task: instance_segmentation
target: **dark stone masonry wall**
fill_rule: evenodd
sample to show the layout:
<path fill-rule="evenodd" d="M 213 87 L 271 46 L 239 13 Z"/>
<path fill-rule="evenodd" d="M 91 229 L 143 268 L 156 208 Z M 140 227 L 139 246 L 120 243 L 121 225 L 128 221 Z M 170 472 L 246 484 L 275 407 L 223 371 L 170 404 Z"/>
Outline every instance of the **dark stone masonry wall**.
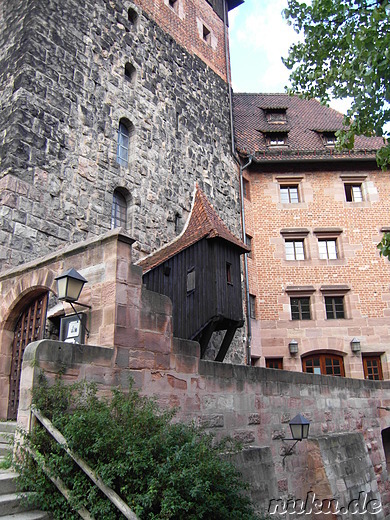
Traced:
<path fill-rule="evenodd" d="M 199 183 L 225 221 L 235 233 L 239 234 L 238 175 L 230 151 L 230 137 L 228 91 L 226 83 L 196 56 L 189 54 L 136 6 L 127 1 L 32 0 L 28 1 L 4 0 L 0 7 L 0 224 L 0 270 L 31 260 L 66 244 L 101 234 L 109 229 L 113 192 L 118 186 L 127 192 L 129 209 L 128 231 L 137 242 L 134 246 L 134 259 L 155 249 L 174 238 L 178 231 L 175 227 L 175 216 L 179 215 L 182 228 L 190 210 L 195 181 Z M 117 130 L 120 118 L 127 118 L 134 126 L 128 167 L 119 166 L 116 161 Z M 136 79 L 130 82 L 123 73 L 127 61 L 135 67 Z M 134 25 L 128 20 L 127 11 L 131 5 L 139 15 Z"/>

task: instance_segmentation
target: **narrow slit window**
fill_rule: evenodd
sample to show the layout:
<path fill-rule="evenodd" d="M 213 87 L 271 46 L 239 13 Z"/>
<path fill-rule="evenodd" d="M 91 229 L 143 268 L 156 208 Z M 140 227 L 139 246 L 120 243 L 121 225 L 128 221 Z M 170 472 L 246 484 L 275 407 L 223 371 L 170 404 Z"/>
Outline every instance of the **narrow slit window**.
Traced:
<path fill-rule="evenodd" d="M 195 290 L 196 284 L 196 280 L 195 269 L 193 268 L 187 271 L 187 295 L 192 294 Z"/>
<path fill-rule="evenodd" d="M 232 267 L 231 263 L 227 262 L 226 263 L 226 280 L 228 284 L 232 285 Z"/>
<path fill-rule="evenodd" d="M 122 166 L 127 166 L 128 162 L 129 144 L 129 130 L 127 126 L 122 122 L 119 123 L 118 133 L 117 156 L 117 162 Z"/>
<path fill-rule="evenodd" d="M 122 227 L 126 230 L 127 220 L 127 205 L 125 197 L 118 191 L 114 191 L 113 198 L 111 217 L 111 229 L 116 229 L 114 228 Z"/>
<path fill-rule="evenodd" d="M 256 297 L 255 295 L 251 295 L 249 296 L 250 318 L 252 319 L 256 319 Z"/>

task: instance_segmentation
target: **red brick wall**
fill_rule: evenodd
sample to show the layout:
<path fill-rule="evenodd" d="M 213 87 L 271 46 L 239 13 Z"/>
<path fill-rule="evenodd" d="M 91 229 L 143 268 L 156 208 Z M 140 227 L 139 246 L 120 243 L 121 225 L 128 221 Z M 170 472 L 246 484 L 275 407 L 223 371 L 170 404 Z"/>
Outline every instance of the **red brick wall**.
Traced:
<path fill-rule="evenodd" d="M 199 57 L 226 81 L 226 69 L 224 24 L 211 7 L 205 0 L 179 0 L 179 7 L 177 13 L 170 7 L 167 0 L 134 0 L 134 3 L 139 6 L 149 15 L 169 34 L 181 45 L 189 52 Z M 202 37 L 202 24 L 204 24 L 210 32 L 211 39 L 210 43 L 206 43 Z"/>
<path fill-rule="evenodd" d="M 332 350 L 347 355 L 344 359 L 346 375 L 354 377 L 363 377 L 361 355 L 352 355 L 350 342 L 355 336 L 361 340 L 362 352 L 381 353 L 385 379 L 389 377 L 388 354 L 390 302 L 389 282 L 390 278 L 390 263 L 379 256 L 376 246 L 382 237 L 381 228 L 389 224 L 390 206 L 390 185 L 387 175 L 376 170 L 374 166 L 372 170 L 305 171 L 300 174 L 285 170 L 279 173 L 249 173 L 250 185 L 250 201 L 246 201 L 246 232 L 252 236 L 253 259 L 249 259 L 250 281 L 250 292 L 256 295 L 257 320 L 253 320 L 252 355 L 262 355 L 261 366 L 265 357 L 284 357 L 284 368 L 301 370 L 300 355 L 313 350 Z M 351 289 L 345 295 L 346 319 L 326 320 L 324 294 L 319 290 L 322 285 L 345 285 Z M 315 291 L 311 297 L 312 320 L 291 321 L 289 286 L 313 286 Z M 285 239 L 280 231 L 284 229 L 305 229 L 309 232 L 305 238 L 306 259 L 301 261 L 286 261 L 285 256 Z M 320 260 L 318 250 L 318 235 L 314 232 L 320 228 L 338 228 L 343 230 L 337 238 L 340 259 L 335 260 Z M 347 175 L 352 176 L 361 174 L 364 203 L 345 202 L 344 182 Z M 288 205 L 280 203 L 280 183 L 284 177 L 291 176 L 291 184 L 298 184 L 302 202 Z M 288 342 L 295 338 L 299 344 L 299 354 L 293 358 L 288 354 Z"/>

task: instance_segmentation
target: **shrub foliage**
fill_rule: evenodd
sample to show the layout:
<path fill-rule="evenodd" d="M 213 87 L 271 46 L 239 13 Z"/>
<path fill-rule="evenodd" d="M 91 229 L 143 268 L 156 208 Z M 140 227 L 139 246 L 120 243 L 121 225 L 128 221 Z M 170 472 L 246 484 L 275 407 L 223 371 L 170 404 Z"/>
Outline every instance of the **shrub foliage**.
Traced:
<path fill-rule="evenodd" d="M 256 518 L 245 492 L 245 486 L 239 473 L 222 455 L 234 448 L 228 439 L 218 443 L 211 436 L 193 425 L 172 422 L 174 411 L 160 411 L 155 401 L 141 396 L 130 386 L 128 393 L 114 388 L 109 399 L 98 399 L 96 385 L 84 383 L 65 385 L 59 380 L 51 387 L 43 380 L 34 392 L 33 402 L 66 438 L 69 447 L 95 470 L 105 483 L 117 492 L 141 520 L 174 519 L 251 520 Z M 41 426 L 37 426 L 24 441 L 40 454 L 53 475 L 60 477 L 71 491 L 71 507 L 23 448 L 18 467 L 23 488 L 36 492 L 35 499 L 37 507 L 52 512 L 54 518 L 61 519 L 79 518 L 75 510 L 82 504 L 97 519 L 111 520 L 124 517 L 90 481 L 66 453 Z"/>

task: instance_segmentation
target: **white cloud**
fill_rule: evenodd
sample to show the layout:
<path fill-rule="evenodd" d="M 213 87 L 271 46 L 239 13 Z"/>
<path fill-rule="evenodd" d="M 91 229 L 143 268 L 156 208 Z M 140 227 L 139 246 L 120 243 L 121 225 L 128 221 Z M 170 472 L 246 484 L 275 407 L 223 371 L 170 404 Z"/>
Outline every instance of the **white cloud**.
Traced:
<path fill-rule="evenodd" d="M 230 41 L 232 68 L 233 87 L 236 91 L 257 92 L 265 91 L 281 92 L 287 83 L 289 72 L 282 62 L 280 57 L 287 56 L 289 47 L 291 43 L 298 40 L 298 36 L 282 17 L 282 10 L 287 7 L 287 0 L 246 0 L 245 3 L 232 12 L 230 16 Z"/>

